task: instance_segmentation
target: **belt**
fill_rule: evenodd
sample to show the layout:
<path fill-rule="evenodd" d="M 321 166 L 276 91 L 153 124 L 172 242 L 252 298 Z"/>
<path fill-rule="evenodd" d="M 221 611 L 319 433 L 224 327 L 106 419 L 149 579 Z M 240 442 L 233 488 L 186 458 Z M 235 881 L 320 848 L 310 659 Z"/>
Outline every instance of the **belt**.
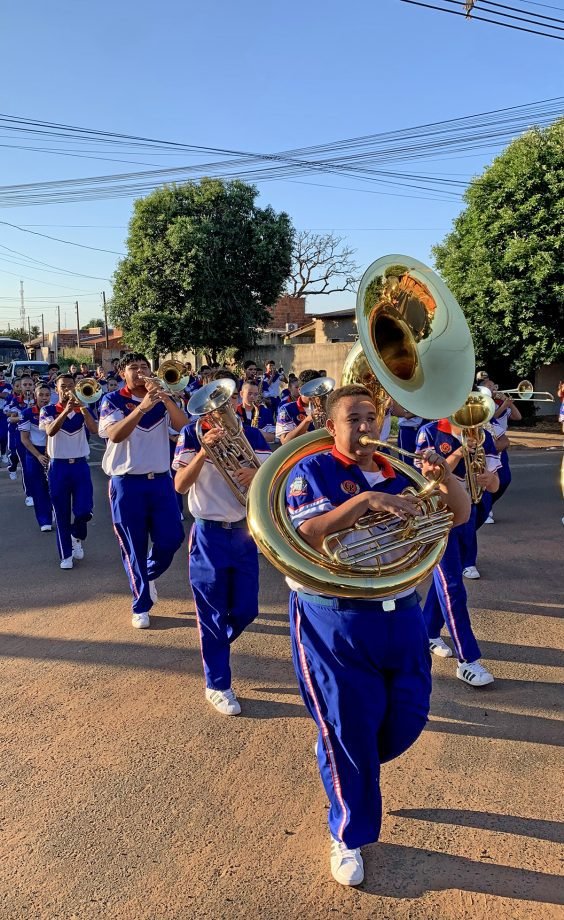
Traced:
<path fill-rule="evenodd" d="M 87 462 L 87 457 L 79 457 L 77 458 L 51 458 L 51 463 L 60 463 L 73 464 L 78 463 Z"/>
<path fill-rule="evenodd" d="M 195 518 L 195 523 L 199 526 L 205 529 L 221 528 L 227 530 L 247 528 L 247 522 L 246 518 L 233 522 L 227 522 L 204 519 L 199 518 Z"/>
<path fill-rule="evenodd" d="M 338 611 L 348 611 L 362 613 L 372 613 L 393 612 L 419 606 L 419 597 L 416 591 L 405 597 L 380 601 L 375 599 L 330 597 L 322 595 L 315 595 L 302 591 L 297 592 L 300 600 Z"/>
<path fill-rule="evenodd" d="M 127 473 L 116 476 L 116 478 L 128 478 L 145 479 L 152 480 L 158 478 L 169 476 L 170 478 L 170 473 L 167 469 L 167 471 L 155 473 L 156 472 L 142 473 L 144 474 Z"/>

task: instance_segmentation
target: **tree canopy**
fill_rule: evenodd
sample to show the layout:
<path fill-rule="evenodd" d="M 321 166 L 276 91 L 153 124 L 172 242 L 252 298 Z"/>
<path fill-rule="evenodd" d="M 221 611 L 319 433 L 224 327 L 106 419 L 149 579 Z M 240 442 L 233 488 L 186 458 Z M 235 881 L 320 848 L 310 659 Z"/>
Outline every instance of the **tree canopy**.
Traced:
<path fill-rule="evenodd" d="M 114 293 L 110 306 L 111 318 L 123 328 L 125 339 L 131 347 L 143 349 L 155 356 L 186 349 L 201 350 L 214 357 L 227 348 L 248 349 L 256 343 L 259 329 L 267 325 L 270 307 L 276 302 L 290 273 L 293 231 L 288 214 L 275 212 L 270 206 L 259 208 L 256 203 L 257 189 L 240 181 L 226 182 L 204 178 L 201 182 L 160 188 L 135 203 L 127 241 L 128 254 L 118 265 L 114 278 Z"/>
<path fill-rule="evenodd" d="M 465 195 L 466 209 L 455 219 L 453 231 L 433 250 L 437 267 L 461 305 L 471 328 L 478 359 L 481 363 L 503 359 L 507 367 L 522 375 L 530 374 L 536 367 L 564 359 L 564 119 L 544 130 L 534 129 L 512 142 L 481 176 L 472 181 Z"/>

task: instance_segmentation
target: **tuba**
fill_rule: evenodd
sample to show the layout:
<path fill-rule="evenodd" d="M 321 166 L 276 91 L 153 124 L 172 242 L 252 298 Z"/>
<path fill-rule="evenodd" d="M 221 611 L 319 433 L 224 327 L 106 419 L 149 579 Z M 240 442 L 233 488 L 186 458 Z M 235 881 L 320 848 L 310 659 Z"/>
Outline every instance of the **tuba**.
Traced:
<path fill-rule="evenodd" d="M 326 412 L 326 405 L 328 397 L 335 387 L 335 379 L 328 377 L 318 377 L 304 384 L 300 388 L 300 394 L 310 400 L 312 404 L 313 412 L 312 422 L 316 430 L 321 429 L 325 427 L 327 417 Z"/>
<path fill-rule="evenodd" d="M 188 402 L 187 410 L 190 415 L 197 416 L 196 435 L 201 446 L 240 503 L 245 506 L 247 499 L 247 490 L 236 481 L 233 474 L 243 467 L 259 469 L 260 463 L 256 455 L 244 433 L 243 425 L 231 406 L 231 398 L 236 389 L 235 382 L 227 378 L 215 380 L 199 389 Z M 209 427 L 222 430 L 225 436 L 214 445 L 207 445 L 202 439 L 204 432 L 204 421 Z"/>
<path fill-rule="evenodd" d="M 449 422 L 462 431 L 462 449 L 466 473 L 466 481 L 472 504 L 479 504 L 485 488 L 477 482 L 477 476 L 486 471 L 486 457 L 483 445 L 485 438 L 484 428 L 492 419 L 496 410 L 495 404 L 492 398 L 483 392 L 472 392 L 468 397 L 463 405 L 448 418 Z M 468 446 L 468 439 L 474 439 L 477 444 L 475 450 L 471 451 Z"/>
<path fill-rule="evenodd" d="M 263 553 L 272 564 L 295 581 L 318 593 L 355 598 L 383 598 L 413 588 L 430 573 L 444 552 L 454 516 L 443 506 L 435 485 L 395 456 L 389 458 L 393 468 L 411 482 L 407 492 L 417 497 L 421 514 L 407 523 L 393 515 L 380 513 L 365 515 L 353 527 L 326 538 L 322 553 L 309 546 L 290 523 L 286 508 L 286 485 L 295 464 L 307 457 L 332 449 L 333 440 L 326 432 L 316 431 L 290 441 L 277 450 L 262 466 L 252 481 L 247 502 L 249 529 Z M 360 344 L 354 348 L 344 370 L 344 383 L 362 382 L 378 397 L 383 419 L 387 400 L 391 397 L 411 412 L 426 418 L 446 417 L 463 403 L 472 385 L 475 366 L 471 336 L 460 307 L 440 278 L 421 262 L 406 256 L 395 255 L 379 259 L 366 270 L 358 290 L 356 310 Z M 383 448 L 385 443 L 368 438 L 365 442 Z"/>
<path fill-rule="evenodd" d="M 100 400 L 104 394 L 101 384 L 93 377 L 85 377 L 76 384 L 73 395 L 78 401 L 84 405 L 90 405 Z"/>

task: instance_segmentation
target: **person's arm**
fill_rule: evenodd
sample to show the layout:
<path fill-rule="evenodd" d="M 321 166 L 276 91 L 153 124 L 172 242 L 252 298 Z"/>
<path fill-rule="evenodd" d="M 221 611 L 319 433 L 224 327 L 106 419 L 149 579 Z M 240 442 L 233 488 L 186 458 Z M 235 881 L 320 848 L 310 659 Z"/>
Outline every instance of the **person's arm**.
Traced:
<path fill-rule="evenodd" d="M 202 446 L 187 465 L 179 465 L 176 469 L 174 481 L 175 490 L 181 494 L 186 494 L 198 478 L 205 462 L 207 455 Z M 202 442 L 210 446 L 216 443 L 226 435 L 222 429 L 214 428 L 206 432 L 202 438 Z M 181 452 L 182 446 L 179 447 Z"/>
<path fill-rule="evenodd" d="M 122 419 L 104 427 L 104 431 L 103 436 L 108 438 L 113 443 L 120 443 L 127 439 L 137 426 L 143 417 L 160 399 L 160 395 L 156 388 L 147 391 L 145 396 L 140 403 L 136 405 L 135 409 Z"/>
<path fill-rule="evenodd" d="M 177 405 L 169 394 L 163 393 L 160 400 L 164 403 L 168 413 L 171 425 L 176 431 L 180 431 L 187 423 L 188 419 L 184 411 Z"/>
<path fill-rule="evenodd" d="M 281 444 L 284 444 L 298 437 L 307 432 L 312 421 L 312 417 L 308 415 L 290 431 L 281 433 L 279 439 Z"/>
<path fill-rule="evenodd" d="M 43 427 L 48 437 L 53 437 L 61 428 L 71 411 L 76 410 L 77 407 L 69 400 L 65 405 L 62 411 L 55 417 L 51 423 L 47 424 Z"/>
<path fill-rule="evenodd" d="M 519 421 L 523 418 L 519 410 L 513 401 L 511 399 L 511 410 L 509 418 L 512 421 Z"/>
<path fill-rule="evenodd" d="M 299 526 L 299 533 L 306 542 L 316 550 L 321 551 L 326 537 L 337 532 L 351 527 L 365 514 L 369 511 L 380 512 L 388 512 L 403 520 L 416 515 L 418 510 L 415 497 L 411 496 L 391 495 L 384 493 L 370 491 L 358 494 L 337 507 L 331 510 L 308 519 Z"/>
<path fill-rule="evenodd" d="M 33 444 L 31 440 L 30 433 L 26 430 L 21 431 L 21 441 L 25 448 L 45 467 L 49 466 L 49 461 L 48 457 L 40 453 Z"/>
<path fill-rule="evenodd" d="M 79 409 L 84 419 L 85 424 L 91 434 L 98 434 L 98 424 L 91 414 L 87 406 L 83 406 Z"/>

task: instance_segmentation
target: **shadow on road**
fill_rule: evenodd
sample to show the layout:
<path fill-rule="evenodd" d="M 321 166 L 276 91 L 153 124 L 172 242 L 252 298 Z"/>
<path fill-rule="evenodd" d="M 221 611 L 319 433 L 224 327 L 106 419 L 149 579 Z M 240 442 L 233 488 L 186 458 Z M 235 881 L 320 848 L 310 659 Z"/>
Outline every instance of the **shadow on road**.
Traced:
<path fill-rule="evenodd" d="M 389 814 L 402 818 L 476 828 L 484 830 L 529 837 L 534 839 L 551 841 L 555 843 L 564 844 L 564 824 L 560 822 L 493 813 L 475 811 L 471 810 L 445 809 L 400 809 Z"/>
<path fill-rule="evenodd" d="M 431 714 L 432 718 L 426 727 L 427 731 L 449 734 L 560 746 L 564 745 L 562 722 L 558 720 L 529 714 L 521 714 L 493 708 L 494 692 L 493 688 L 485 698 L 480 690 L 481 703 L 474 705 L 459 703 L 450 699 L 442 700 L 433 698 Z M 499 686 L 503 691 L 503 684 L 508 682 L 496 681 L 494 687 Z M 558 688 L 557 684 L 550 685 L 555 695 Z M 526 689 L 521 691 L 523 695 L 522 699 L 526 699 Z M 495 697 L 495 703 L 503 701 Z M 517 682 L 524 685 L 528 682 Z M 539 708 L 543 704 L 539 700 Z M 457 721 L 441 721 L 448 719 Z"/>
<path fill-rule="evenodd" d="M 481 861 L 413 847 L 404 847 L 394 844 L 380 843 L 365 850 L 366 879 L 361 889 L 368 894 L 400 898 L 419 898 L 426 892 L 456 889 L 514 899 L 553 904 L 564 904 L 564 891 L 561 878 L 545 873 L 489 863 L 485 852 Z"/>

